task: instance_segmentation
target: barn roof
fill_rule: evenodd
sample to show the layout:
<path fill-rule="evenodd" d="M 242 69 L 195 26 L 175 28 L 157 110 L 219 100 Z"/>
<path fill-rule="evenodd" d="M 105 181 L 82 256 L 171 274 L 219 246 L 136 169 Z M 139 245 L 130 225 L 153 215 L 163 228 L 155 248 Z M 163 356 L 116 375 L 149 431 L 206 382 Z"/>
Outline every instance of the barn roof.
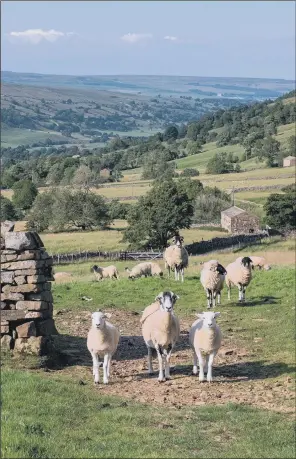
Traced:
<path fill-rule="evenodd" d="M 284 158 L 284 160 L 288 160 L 295 159 L 295 157 L 293 156 L 288 156 Z"/>
<path fill-rule="evenodd" d="M 241 209 L 236 206 L 233 206 L 221 212 L 221 214 L 225 215 L 229 217 L 234 217 L 241 214 L 246 212 L 245 210 Z"/>

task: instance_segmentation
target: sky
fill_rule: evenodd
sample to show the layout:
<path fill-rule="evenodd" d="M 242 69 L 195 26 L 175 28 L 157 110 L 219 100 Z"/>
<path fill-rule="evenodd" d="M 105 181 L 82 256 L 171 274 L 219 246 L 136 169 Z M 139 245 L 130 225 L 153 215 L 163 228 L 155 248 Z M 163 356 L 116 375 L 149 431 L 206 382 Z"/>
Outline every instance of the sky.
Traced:
<path fill-rule="evenodd" d="M 1 5 L 1 69 L 11 71 L 71 75 L 163 75 L 273 78 L 295 79 L 295 1 L 289 1 L 116 1 L 20 1 L 2 0 Z"/>

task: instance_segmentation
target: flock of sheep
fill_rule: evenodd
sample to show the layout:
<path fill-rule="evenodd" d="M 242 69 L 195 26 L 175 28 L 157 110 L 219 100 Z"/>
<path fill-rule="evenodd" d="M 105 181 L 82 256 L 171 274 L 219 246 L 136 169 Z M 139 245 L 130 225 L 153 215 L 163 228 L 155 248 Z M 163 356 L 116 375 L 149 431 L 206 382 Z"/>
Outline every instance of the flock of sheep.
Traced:
<path fill-rule="evenodd" d="M 200 279 L 202 285 L 206 293 L 208 311 L 197 315 L 198 319 L 192 324 L 189 333 L 189 342 L 193 352 L 193 375 L 198 373 L 197 362 L 199 366 L 199 380 L 204 381 L 206 372 L 208 382 L 212 382 L 212 368 L 214 359 L 221 345 L 223 335 L 215 320 L 221 313 L 210 310 L 216 305 L 216 297 L 219 305 L 221 301 L 221 292 L 226 282 L 229 300 L 232 286 L 237 286 L 239 291 L 239 302 L 245 302 L 245 291 L 252 278 L 252 269 L 256 268 L 269 270 L 270 266 L 266 264 L 265 259 L 261 257 L 250 257 L 246 256 L 238 258 L 225 269 L 216 259 L 203 263 Z M 172 351 L 180 335 L 180 327 L 179 320 L 174 312 L 174 306 L 179 297 L 173 291 L 166 291 L 160 293 L 152 304 L 146 307 L 140 320 L 142 327 L 142 333 L 148 352 L 148 374 L 153 374 L 152 359 L 153 354 L 157 353 L 159 369 L 158 381 L 162 382 L 170 378 L 170 360 Z M 87 347 L 92 356 L 94 383 L 99 384 L 99 358 L 103 358 L 103 383 L 108 384 L 110 373 L 110 362 L 118 346 L 120 335 L 116 327 L 106 320 L 111 315 L 100 311 L 92 313 L 92 325 L 87 336 Z M 175 279 L 184 281 L 184 270 L 188 265 L 188 253 L 182 245 L 183 238 L 178 235 L 174 239 L 174 244 L 166 249 L 164 253 L 165 264 L 169 275 L 172 269 L 175 273 Z M 132 270 L 128 270 L 130 279 L 145 276 L 164 276 L 158 264 L 149 262 L 137 264 Z M 119 279 L 118 271 L 114 265 L 103 269 L 95 265 L 92 269 L 98 279 L 109 278 Z"/>

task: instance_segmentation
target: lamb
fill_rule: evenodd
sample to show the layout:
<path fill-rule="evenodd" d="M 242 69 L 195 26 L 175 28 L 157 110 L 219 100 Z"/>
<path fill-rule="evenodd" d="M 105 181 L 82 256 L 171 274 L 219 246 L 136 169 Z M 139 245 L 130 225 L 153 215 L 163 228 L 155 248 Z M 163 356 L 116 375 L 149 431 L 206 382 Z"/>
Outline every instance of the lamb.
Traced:
<path fill-rule="evenodd" d="M 202 285 L 207 295 L 208 309 L 215 307 L 216 300 L 216 296 L 218 296 L 218 305 L 221 301 L 221 290 L 223 289 L 226 271 L 224 267 L 216 260 L 211 260 L 204 263 L 203 268 L 201 272 L 200 279 Z"/>
<path fill-rule="evenodd" d="M 97 280 L 106 279 L 104 278 L 118 279 L 119 281 L 119 273 L 117 269 L 114 265 L 111 265 L 105 268 L 95 265 L 91 268 L 91 272 L 94 272 L 95 276 Z"/>
<path fill-rule="evenodd" d="M 158 381 L 161 382 L 170 379 L 170 360 L 172 351 L 180 335 L 180 327 L 178 318 L 174 315 L 173 308 L 175 303 L 179 297 L 171 291 L 166 292 L 161 292 L 155 299 L 155 303 L 153 303 L 144 310 L 140 321 L 142 325 L 142 334 L 148 350 L 148 372 L 151 376 L 153 372 L 152 361 L 152 351 L 156 350 L 159 366 L 159 374 Z M 166 369 L 164 374 L 163 367 Z"/>
<path fill-rule="evenodd" d="M 264 257 L 254 256 L 251 257 L 253 267 L 256 268 L 257 266 L 260 271 L 263 267 L 264 270 L 270 270 L 271 268 L 271 266 L 267 264 L 266 265 L 266 261 Z M 242 257 L 238 257 L 236 261 L 241 261 L 242 259 Z"/>
<path fill-rule="evenodd" d="M 88 333 L 87 342 L 87 347 L 92 356 L 93 364 L 93 375 L 95 384 L 99 384 L 99 357 L 104 358 L 103 367 L 103 380 L 104 384 L 108 384 L 110 375 L 110 365 L 112 357 L 117 349 L 120 336 L 119 332 L 116 327 L 110 323 L 105 319 L 110 317 L 110 314 L 99 311 L 92 313 L 92 325 Z"/>
<path fill-rule="evenodd" d="M 242 260 L 237 260 L 226 267 L 227 274 L 226 275 L 225 281 L 228 288 L 228 298 L 230 301 L 231 286 L 235 285 L 239 288 L 239 301 L 244 303 L 245 299 L 245 291 L 247 287 L 251 281 L 252 277 L 252 261 L 250 257 L 246 256 L 241 259 Z"/>
<path fill-rule="evenodd" d="M 220 314 L 220 312 L 207 311 L 197 315 L 198 318 L 192 325 L 189 332 L 189 341 L 193 351 L 193 374 L 197 374 L 198 371 L 197 366 L 197 358 L 199 363 L 199 380 L 200 382 L 204 381 L 204 373 L 207 373 L 207 381 L 212 383 L 212 368 L 214 359 L 221 345 L 222 339 L 221 331 L 215 320 Z M 206 357 L 204 362 L 203 355 Z"/>
<path fill-rule="evenodd" d="M 157 263 L 151 262 L 143 262 L 133 267 L 130 271 L 128 267 L 124 269 L 129 273 L 128 279 L 133 279 L 144 276 L 144 277 L 153 276 L 158 276 L 162 277 L 163 276 L 163 272 L 162 270 Z"/>
<path fill-rule="evenodd" d="M 184 238 L 177 234 L 173 239 L 173 244 L 165 250 L 163 255 L 165 262 L 165 266 L 168 270 L 168 277 L 170 277 L 170 272 L 172 269 L 175 273 L 175 279 L 176 281 L 180 279 L 180 272 L 181 274 L 181 279 L 184 283 L 184 268 L 187 268 L 189 263 L 189 258 L 187 250 L 182 245 Z"/>

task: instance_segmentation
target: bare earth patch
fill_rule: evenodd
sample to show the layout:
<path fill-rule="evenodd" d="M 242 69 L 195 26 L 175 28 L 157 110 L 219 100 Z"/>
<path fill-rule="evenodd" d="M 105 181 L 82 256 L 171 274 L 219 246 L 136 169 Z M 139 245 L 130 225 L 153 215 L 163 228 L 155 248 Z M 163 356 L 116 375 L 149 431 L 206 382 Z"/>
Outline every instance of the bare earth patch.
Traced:
<path fill-rule="evenodd" d="M 181 337 L 172 356 L 172 380 L 160 384 L 157 380 L 157 359 L 153 360 L 155 373 L 151 378 L 147 373 L 146 347 L 141 334 L 140 317 L 138 313 L 119 310 L 105 310 L 112 313 L 112 322 L 120 328 L 121 338 L 118 349 L 111 364 L 110 384 L 94 386 L 94 390 L 106 395 L 115 395 L 142 402 L 152 404 L 179 407 L 186 405 L 193 406 L 212 404 L 222 405 L 228 403 L 237 403 L 255 406 L 293 415 L 295 406 L 295 392 L 292 378 L 283 375 L 278 364 L 270 362 L 264 365 L 260 360 L 246 350 L 236 346 L 232 341 L 231 334 L 223 340 L 223 346 L 216 357 L 213 373 L 214 377 L 214 383 L 199 383 L 198 377 L 192 375 L 192 354 L 188 344 L 188 331 L 193 319 L 181 319 Z M 88 384 L 93 384 L 92 367 L 91 358 L 86 346 L 86 338 L 90 323 L 90 311 L 73 312 L 68 310 L 62 310 L 57 313 L 55 318 L 57 329 L 62 334 L 55 338 L 58 345 L 66 356 L 67 364 L 62 369 L 53 371 L 61 374 L 68 374 Z"/>

